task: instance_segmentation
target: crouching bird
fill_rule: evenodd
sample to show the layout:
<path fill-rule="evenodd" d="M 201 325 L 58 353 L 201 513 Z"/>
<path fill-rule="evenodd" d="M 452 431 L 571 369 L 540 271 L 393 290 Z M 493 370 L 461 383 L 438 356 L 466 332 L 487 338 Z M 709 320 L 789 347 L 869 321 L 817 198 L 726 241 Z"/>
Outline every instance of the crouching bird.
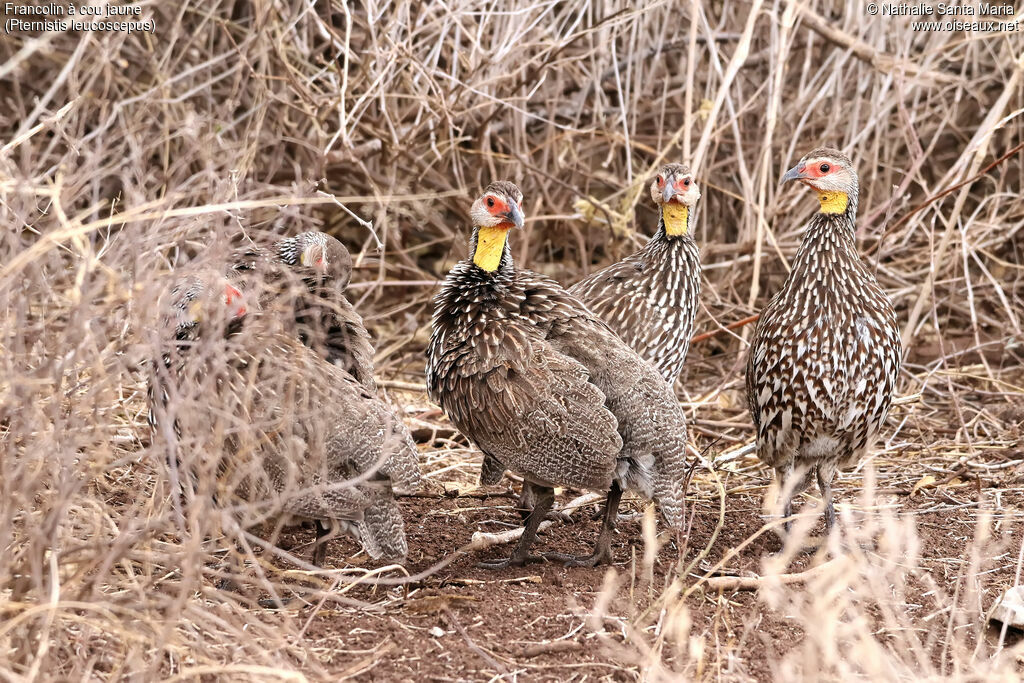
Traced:
<path fill-rule="evenodd" d="M 699 250 L 691 231 L 693 209 L 701 194 L 688 166 L 672 163 L 662 167 L 650 186 L 650 195 L 660 211 L 657 231 L 642 249 L 622 260 L 592 274 L 571 287 L 569 291 L 577 296 L 643 358 L 653 364 L 670 384 L 674 383 L 683 368 L 699 303 L 701 268 Z"/>
<path fill-rule="evenodd" d="M 685 417 L 671 389 L 655 368 L 643 360 L 577 298 L 548 277 L 514 267 L 508 242 L 509 232 L 523 226 L 522 193 L 512 182 L 493 182 L 470 207 L 473 226 L 469 256 L 450 271 L 435 301 L 425 383 L 432 398 L 445 410 L 456 427 L 475 442 L 485 455 L 481 483 L 496 483 L 506 469 L 519 473 L 536 504 L 526 519 L 524 533 L 510 559 L 482 564 L 489 568 L 521 565 L 533 560 L 550 559 L 581 567 L 612 562 L 611 541 L 622 491 L 632 490 L 657 503 L 664 521 L 674 530 L 682 526 L 687 443 Z M 529 555 L 539 524 L 552 507 L 554 485 L 609 492 L 604 521 L 592 554 L 583 558 L 550 553 L 541 558 Z"/>
<path fill-rule="evenodd" d="M 321 566 L 326 558 L 326 540 L 341 530 L 356 536 L 373 559 L 402 560 L 408 552 L 403 520 L 394 494 L 415 491 L 420 480 L 416 451 L 408 430 L 387 405 L 355 379 L 302 344 L 291 329 L 292 321 L 262 310 L 220 275 L 205 274 L 190 279 L 172 290 L 164 323 L 170 339 L 150 383 L 150 423 L 168 450 L 168 465 L 186 498 L 207 500 L 234 513 L 243 527 L 272 525 L 272 541 L 281 527 L 308 520 L 317 523 L 317 543 L 312 562 Z"/>
<path fill-rule="evenodd" d="M 831 529 L 836 521 L 830 485 L 838 468 L 855 465 L 864 454 L 887 416 L 901 362 L 901 341 L 892 302 L 856 251 L 855 224 L 859 190 L 857 174 L 849 157 L 834 149 L 820 148 L 809 153 L 782 177 L 783 182 L 797 179 L 815 191 L 821 206 L 805 229 L 803 240 L 784 285 L 762 311 L 747 356 L 746 385 L 749 408 L 756 430 L 757 453 L 764 463 L 774 468 L 783 490 L 782 514 L 789 518 L 793 499 L 815 478 L 822 494 L 826 529 Z"/>

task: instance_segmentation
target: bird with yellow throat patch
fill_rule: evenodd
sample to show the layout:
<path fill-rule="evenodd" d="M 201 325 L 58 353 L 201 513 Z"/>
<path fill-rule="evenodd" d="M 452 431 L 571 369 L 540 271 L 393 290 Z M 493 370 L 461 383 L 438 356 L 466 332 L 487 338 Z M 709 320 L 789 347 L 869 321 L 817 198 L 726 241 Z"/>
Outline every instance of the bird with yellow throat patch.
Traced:
<path fill-rule="evenodd" d="M 569 289 L 603 320 L 642 357 L 654 365 L 668 382 L 674 383 L 683 367 L 693 329 L 694 318 L 699 304 L 701 267 L 699 249 L 692 235 L 693 210 L 701 194 L 688 166 L 672 163 L 662 167 L 650 186 L 651 197 L 660 210 L 657 231 L 644 247 L 626 258 L 592 274 Z"/>
<path fill-rule="evenodd" d="M 785 284 L 761 312 L 747 357 L 746 384 L 749 408 L 755 426 L 759 459 L 775 469 L 783 490 L 782 516 L 790 517 L 792 500 L 815 478 L 822 495 L 826 528 L 831 529 L 835 522 L 831 483 L 838 468 L 855 465 L 868 449 L 887 415 L 903 355 L 893 303 L 858 254 L 855 239 L 855 223 L 859 191 L 858 176 L 850 159 L 836 149 L 814 149 L 782 177 L 783 182 L 796 180 L 816 191 L 821 209 L 811 218 Z"/>
<path fill-rule="evenodd" d="M 512 182 L 496 182 L 488 186 L 469 211 L 474 225 L 468 258 L 452 268 L 435 300 L 431 339 L 427 351 L 426 385 L 432 399 L 444 409 L 456 427 L 485 453 L 480 483 L 495 484 L 507 469 L 521 475 L 535 505 L 526 520 L 524 533 L 511 558 L 483 563 L 486 568 L 513 566 L 544 558 L 574 566 L 592 566 L 613 561 L 611 545 L 621 494 L 630 489 L 656 502 L 665 522 L 675 531 L 682 527 L 687 424 L 671 388 L 653 366 L 643 360 L 582 302 L 550 278 L 514 266 L 508 242 L 509 232 L 523 226 L 522 194 Z M 565 486 L 609 492 L 604 521 L 592 554 L 580 557 L 549 553 L 540 558 L 528 554 L 538 527 L 553 504 L 553 486 Z"/>

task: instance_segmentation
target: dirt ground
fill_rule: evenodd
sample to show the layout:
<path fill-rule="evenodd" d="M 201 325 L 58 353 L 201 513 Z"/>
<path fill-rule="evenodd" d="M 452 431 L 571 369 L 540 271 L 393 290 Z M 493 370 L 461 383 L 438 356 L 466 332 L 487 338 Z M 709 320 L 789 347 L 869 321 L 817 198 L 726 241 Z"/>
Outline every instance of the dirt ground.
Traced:
<path fill-rule="evenodd" d="M 643 501 L 625 497 L 614 547 L 615 566 L 587 569 L 543 563 L 494 571 L 477 567 L 478 561 L 509 556 L 512 542 L 461 554 L 476 532 L 495 534 L 520 527 L 521 519 L 514 507 L 518 485 L 507 480 L 497 487 L 476 487 L 480 456 L 418 392 L 405 396 L 406 418 L 420 447 L 427 484 L 418 496 L 401 498 L 409 546 L 406 572 L 427 575 L 404 586 L 356 586 L 343 596 L 364 603 L 363 609 L 336 601 L 295 600 L 284 608 L 306 623 L 302 632 L 324 667 L 342 679 L 374 681 L 575 681 L 662 678 L 768 681 L 823 677 L 840 680 L 851 672 L 820 670 L 803 628 L 833 628 L 847 621 L 867 621 L 866 637 L 896 651 L 919 644 L 919 652 L 900 661 L 922 660 L 938 675 L 947 675 L 976 652 L 991 652 L 1001 635 L 998 627 L 985 625 L 984 614 L 1016 580 L 1024 516 L 1024 407 L 1014 399 L 994 399 L 966 372 L 958 394 L 937 393 L 900 402 L 891 410 L 886 434 L 860 468 L 839 474 L 834 489 L 839 518 L 856 545 L 858 578 L 843 577 L 835 614 L 822 615 L 812 600 L 794 609 L 810 580 L 797 579 L 784 597 L 769 584 L 755 590 L 719 589 L 711 581 L 764 575 L 783 547 L 761 505 L 771 479 L 752 451 L 744 405 L 736 383 L 716 386 L 720 369 L 693 383 L 715 392 L 717 403 L 702 403 L 690 425 L 696 443 L 715 459 L 715 473 L 697 467 L 687 500 L 692 522 L 688 538 L 662 545 L 649 575 L 644 564 Z M 535 551 L 588 553 L 600 527 L 595 502 L 541 533 Z M 327 569 L 374 568 L 354 540 L 331 540 Z M 659 637 L 674 607 L 666 605 L 674 587 L 684 592 L 688 634 L 673 639 Z M 984 424 L 967 443 L 950 419 L 953 399 L 980 401 L 959 407 L 968 424 Z M 795 554 L 784 572 L 813 570 L 833 556 L 810 550 Z M 298 556 L 308 556 L 312 531 L 295 531 L 287 539 Z M 809 510 L 819 501 L 811 491 L 802 497 L 801 509 Z M 823 533 L 823 523 L 811 512 L 813 536 Z M 559 506 L 583 492 L 560 491 Z M 407 387 L 400 379 L 384 384 L 390 389 Z M 978 529 L 990 530 L 988 539 L 977 540 Z M 1019 634 L 1009 633 L 1005 644 L 1018 643 Z M 437 571 L 427 571 L 445 559 L 451 562 Z"/>
<path fill-rule="evenodd" d="M 493 571 L 475 567 L 480 560 L 507 556 L 513 545 L 505 544 L 461 556 L 442 570 L 405 588 L 359 587 L 347 595 L 374 605 L 373 612 L 329 605 L 290 607 L 309 617 L 307 636 L 338 676 L 377 681 L 443 681 L 490 680 L 499 677 L 520 680 L 636 680 L 644 664 L 627 624 L 650 621 L 644 611 L 666 586 L 666 575 L 678 565 L 678 549 L 671 543 L 660 550 L 651 582 L 643 580 L 643 545 L 640 513 L 620 522 L 614 548 L 616 563 L 613 568 L 569 569 L 550 563 Z M 921 539 L 919 570 L 903 595 L 904 607 L 925 616 L 933 611 L 936 588 L 952 596 L 958 589 L 979 515 L 993 513 L 997 538 L 1008 550 L 985 559 L 980 579 L 983 607 L 1013 583 L 1024 498 L 1024 489 L 1010 484 L 1011 471 L 997 481 L 970 481 L 911 493 L 912 487 L 879 491 L 875 509 L 896 509 L 901 520 L 912 516 Z M 710 635 L 717 648 L 704 654 L 708 671 L 725 672 L 735 678 L 762 681 L 778 679 L 777 664 L 804 636 L 791 616 L 768 607 L 756 592 L 700 590 L 686 600 L 694 633 Z M 519 525 L 509 487 L 472 490 L 473 497 L 444 495 L 404 499 L 410 552 L 406 569 L 413 574 L 428 568 L 470 541 L 474 531 L 499 532 Z M 724 524 L 702 563 L 683 583 L 691 584 L 727 552 L 763 528 L 759 491 L 728 494 Z M 578 510 L 570 523 L 556 525 L 541 534 L 537 549 L 586 553 L 601 524 L 592 518 L 593 506 Z M 698 490 L 691 503 L 696 514 L 685 554 L 687 561 L 708 545 L 719 521 L 719 500 Z M 765 532 L 725 565 L 725 573 L 759 573 L 763 558 L 780 550 L 780 539 Z M 328 567 L 362 564 L 354 541 L 332 540 Z M 839 506 L 849 505 L 860 520 L 877 512 L 856 508 L 856 480 L 847 477 L 836 489 Z M 821 560 L 809 553 L 799 555 L 789 571 L 803 570 Z M 615 586 L 611 603 L 596 611 L 603 587 Z M 639 500 L 623 505 L 625 514 L 642 510 Z M 662 651 L 664 665 L 672 669 L 675 653 Z M 998 639 L 998 629 L 990 627 L 984 637 Z M 565 492 L 558 498 L 563 503 L 573 496 Z"/>

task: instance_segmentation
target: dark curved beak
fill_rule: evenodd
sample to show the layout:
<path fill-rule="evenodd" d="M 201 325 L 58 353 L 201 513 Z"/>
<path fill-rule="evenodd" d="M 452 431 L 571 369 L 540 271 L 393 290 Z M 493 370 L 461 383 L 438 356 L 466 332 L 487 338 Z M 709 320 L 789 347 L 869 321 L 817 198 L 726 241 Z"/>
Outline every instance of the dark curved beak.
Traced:
<path fill-rule="evenodd" d="M 784 183 L 788 181 L 801 179 L 807 177 L 804 175 L 805 167 L 801 164 L 798 165 L 788 170 L 781 178 L 780 184 Z"/>
<path fill-rule="evenodd" d="M 663 203 L 667 203 L 678 194 L 675 187 L 675 178 L 670 177 L 666 179 L 662 194 L 663 199 Z"/>
<path fill-rule="evenodd" d="M 511 207 L 508 211 L 503 213 L 502 215 L 507 221 L 512 223 L 516 227 L 521 229 L 524 225 L 524 216 L 518 205 L 510 202 Z"/>

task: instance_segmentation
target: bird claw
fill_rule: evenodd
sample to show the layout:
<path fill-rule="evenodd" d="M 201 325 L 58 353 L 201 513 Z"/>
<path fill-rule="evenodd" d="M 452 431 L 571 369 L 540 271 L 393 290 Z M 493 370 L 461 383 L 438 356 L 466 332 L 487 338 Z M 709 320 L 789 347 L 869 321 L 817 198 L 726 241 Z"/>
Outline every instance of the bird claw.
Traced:
<path fill-rule="evenodd" d="M 544 556 L 528 555 L 524 557 L 512 557 L 500 560 L 487 560 L 479 562 L 476 566 L 481 569 L 494 570 L 512 567 L 519 567 L 534 563 L 539 563 L 547 560 Z"/>
<path fill-rule="evenodd" d="M 552 510 L 545 515 L 545 520 L 564 524 L 568 524 L 572 523 L 573 519 L 570 513 L 559 510 Z"/>
<path fill-rule="evenodd" d="M 572 567 L 594 567 L 606 564 L 613 564 L 613 559 L 610 552 L 603 552 L 595 551 L 593 554 L 585 556 L 576 556 L 559 553 L 544 553 L 544 559 L 551 562 L 560 563 L 567 568 Z"/>
<path fill-rule="evenodd" d="M 559 510 L 550 510 L 545 516 L 543 520 L 565 524 L 569 524 L 572 523 L 573 519 L 570 513 Z M 527 509 L 520 509 L 519 514 L 524 523 L 528 518 L 531 511 Z"/>
<path fill-rule="evenodd" d="M 266 598 L 258 600 L 257 604 L 261 607 L 268 609 L 285 609 L 290 603 L 294 601 L 295 597 L 290 597 L 288 598 L 284 598 L 279 600 L 274 598 Z"/>
<path fill-rule="evenodd" d="M 240 594 L 244 592 L 242 585 L 233 578 L 220 578 L 215 584 L 215 588 L 219 591 L 231 592 Z"/>

